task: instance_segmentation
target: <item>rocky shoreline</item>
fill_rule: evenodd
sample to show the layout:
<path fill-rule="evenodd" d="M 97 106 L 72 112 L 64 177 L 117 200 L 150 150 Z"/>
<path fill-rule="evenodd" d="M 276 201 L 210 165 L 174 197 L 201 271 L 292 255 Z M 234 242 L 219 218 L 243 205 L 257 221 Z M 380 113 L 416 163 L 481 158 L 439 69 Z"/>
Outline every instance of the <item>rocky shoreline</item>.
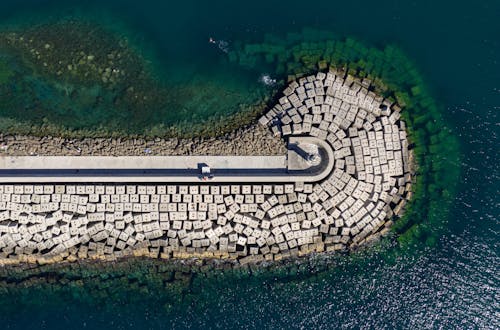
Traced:
<path fill-rule="evenodd" d="M 260 125 L 255 124 L 246 127 L 240 128 L 218 137 L 184 139 L 180 138 L 160 138 L 152 139 L 136 138 L 132 139 L 114 138 L 92 138 L 74 139 L 55 137 L 42 137 L 0 134 L 0 156 L 32 156 L 36 155 L 51 156 L 141 156 L 154 155 L 159 156 L 182 155 L 208 155 L 212 156 L 227 155 L 284 155 L 287 149 L 285 141 L 279 136 L 275 136 L 267 128 Z"/>

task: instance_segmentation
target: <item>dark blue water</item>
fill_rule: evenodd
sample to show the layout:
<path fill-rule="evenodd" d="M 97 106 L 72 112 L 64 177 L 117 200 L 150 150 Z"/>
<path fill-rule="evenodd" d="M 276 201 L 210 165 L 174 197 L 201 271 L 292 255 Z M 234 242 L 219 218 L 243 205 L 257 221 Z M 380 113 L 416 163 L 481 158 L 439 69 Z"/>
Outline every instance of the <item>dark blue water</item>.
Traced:
<path fill-rule="evenodd" d="M 459 189 L 446 230 L 435 247 L 422 251 L 400 254 L 394 263 L 376 253 L 359 262 L 340 265 L 338 269 L 316 277 L 274 281 L 257 279 L 211 284 L 197 289 L 190 307 L 174 313 L 158 311 L 148 304 L 151 297 L 145 296 L 141 305 L 131 309 L 125 302 L 109 301 L 110 308 L 80 306 L 77 298 L 36 308 L 20 304 L 16 312 L 0 316 L 3 329 L 77 329 L 132 328 L 142 329 L 165 328 L 411 328 L 463 328 L 496 329 L 500 328 L 499 195 L 499 135 L 500 76 L 499 63 L 500 2 L 496 1 L 467 2 L 463 1 L 355 1 L 327 1 L 305 2 L 252 1 L 244 3 L 233 1 L 184 1 L 174 4 L 160 4 L 155 1 L 86 1 L 84 7 L 81 1 L 25 1 L 3 0 L 0 6 L 0 18 L 3 22 L 54 16 L 63 8 L 64 12 L 104 20 L 127 30 L 148 55 L 156 59 L 160 71 L 169 72 L 169 81 L 187 82 L 201 75 L 223 84 L 229 72 L 218 74 L 219 52 L 206 43 L 210 36 L 229 41 L 262 39 L 266 33 L 287 33 L 310 27 L 325 29 L 342 36 L 354 36 L 379 46 L 394 43 L 403 49 L 423 74 L 435 97 L 446 109 L 444 117 L 459 137 L 463 159 Z"/>

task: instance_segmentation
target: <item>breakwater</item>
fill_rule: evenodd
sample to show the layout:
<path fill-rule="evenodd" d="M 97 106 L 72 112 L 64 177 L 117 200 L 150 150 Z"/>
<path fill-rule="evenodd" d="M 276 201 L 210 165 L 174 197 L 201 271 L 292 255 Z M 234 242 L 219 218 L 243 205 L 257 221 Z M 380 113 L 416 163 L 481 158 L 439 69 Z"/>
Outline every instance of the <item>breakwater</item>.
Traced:
<path fill-rule="evenodd" d="M 394 217 L 400 215 L 407 201 L 412 195 L 411 159 L 404 122 L 400 119 L 400 106 L 370 91 L 371 83 L 368 79 L 358 80 L 342 71 L 331 70 L 298 79 L 288 86 L 277 104 L 259 119 L 259 123 L 285 139 L 295 136 L 310 136 L 325 141 L 333 151 L 333 157 L 328 158 L 331 170 L 317 182 L 307 183 L 300 181 L 287 184 L 158 184 L 152 185 L 130 184 L 40 184 L 36 185 L 12 184 L 0 186 L 1 199 L 0 206 L 0 255 L 4 264 L 22 262 L 48 263 L 91 258 L 111 260 L 127 256 L 146 256 L 156 258 L 218 258 L 234 260 L 241 264 L 275 260 L 317 252 L 351 249 L 375 239 L 387 232 Z M 303 162 L 314 165 L 322 156 L 315 145 L 298 143 Z"/>

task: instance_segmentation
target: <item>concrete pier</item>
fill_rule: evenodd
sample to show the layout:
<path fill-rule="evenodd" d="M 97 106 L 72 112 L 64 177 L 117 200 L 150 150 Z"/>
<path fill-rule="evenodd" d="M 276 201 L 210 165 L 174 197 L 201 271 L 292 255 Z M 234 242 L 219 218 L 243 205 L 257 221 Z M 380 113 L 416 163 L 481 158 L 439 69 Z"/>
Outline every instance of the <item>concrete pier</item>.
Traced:
<path fill-rule="evenodd" d="M 278 168 L 282 169 L 286 168 L 286 158 L 284 154 L 283 156 L 146 156 L 117 156 L 113 157 L 105 156 L 10 156 L 0 157 L 0 170 L 19 170 L 23 169 L 31 170 L 36 169 L 55 170 L 78 169 L 197 169 L 200 163 L 210 164 L 213 168 L 228 169 L 242 169 L 246 168 L 251 169 L 271 169 Z"/>
<path fill-rule="evenodd" d="M 259 119 L 259 123 L 289 141 L 287 155 L 270 157 L 174 158 L 169 159 L 149 157 L 123 158 L 39 158 L 0 158 L 0 245 L 0 263 L 69 261 L 85 258 L 93 258 L 110 260 L 131 255 L 158 258 L 219 258 L 236 260 L 241 264 L 271 260 L 317 252 L 349 249 L 366 243 L 385 233 L 394 220 L 392 216 L 402 214 L 406 201 L 411 195 L 410 151 L 403 122 L 400 118 L 400 108 L 370 91 L 368 84 L 332 71 L 302 78 L 288 86 L 277 104 Z M 201 182 L 196 174 L 200 163 L 211 163 L 215 176 L 213 181 Z"/>
<path fill-rule="evenodd" d="M 331 146 L 323 140 L 313 137 L 294 136 L 289 138 L 289 149 L 287 155 L 277 156 L 138 156 L 67 156 L 0 156 L 0 183 L 45 182 L 87 182 L 91 180 L 95 182 L 139 182 L 170 183 L 178 182 L 191 183 L 201 183 L 201 166 L 210 166 L 213 176 L 210 181 L 203 181 L 207 183 L 226 182 L 315 182 L 327 176 L 331 170 L 334 158 Z M 318 164 L 312 164 L 301 160 L 305 155 L 299 154 L 302 146 L 313 146 L 317 152 L 321 152 L 324 157 L 318 157 Z"/>

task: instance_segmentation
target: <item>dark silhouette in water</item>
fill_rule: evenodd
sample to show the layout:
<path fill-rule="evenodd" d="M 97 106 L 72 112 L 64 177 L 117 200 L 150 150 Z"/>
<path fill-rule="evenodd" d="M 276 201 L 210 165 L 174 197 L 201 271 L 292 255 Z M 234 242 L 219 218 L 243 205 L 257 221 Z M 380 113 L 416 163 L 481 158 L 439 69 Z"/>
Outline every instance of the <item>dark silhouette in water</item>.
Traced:
<path fill-rule="evenodd" d="M 225 53 L 228 53 L 229 51 L 229 42 L 228 42 L 224 40 L 217 40 L 211 37 L 209 39 L 209 43 L 216 45 L 219 49 Z"/>

